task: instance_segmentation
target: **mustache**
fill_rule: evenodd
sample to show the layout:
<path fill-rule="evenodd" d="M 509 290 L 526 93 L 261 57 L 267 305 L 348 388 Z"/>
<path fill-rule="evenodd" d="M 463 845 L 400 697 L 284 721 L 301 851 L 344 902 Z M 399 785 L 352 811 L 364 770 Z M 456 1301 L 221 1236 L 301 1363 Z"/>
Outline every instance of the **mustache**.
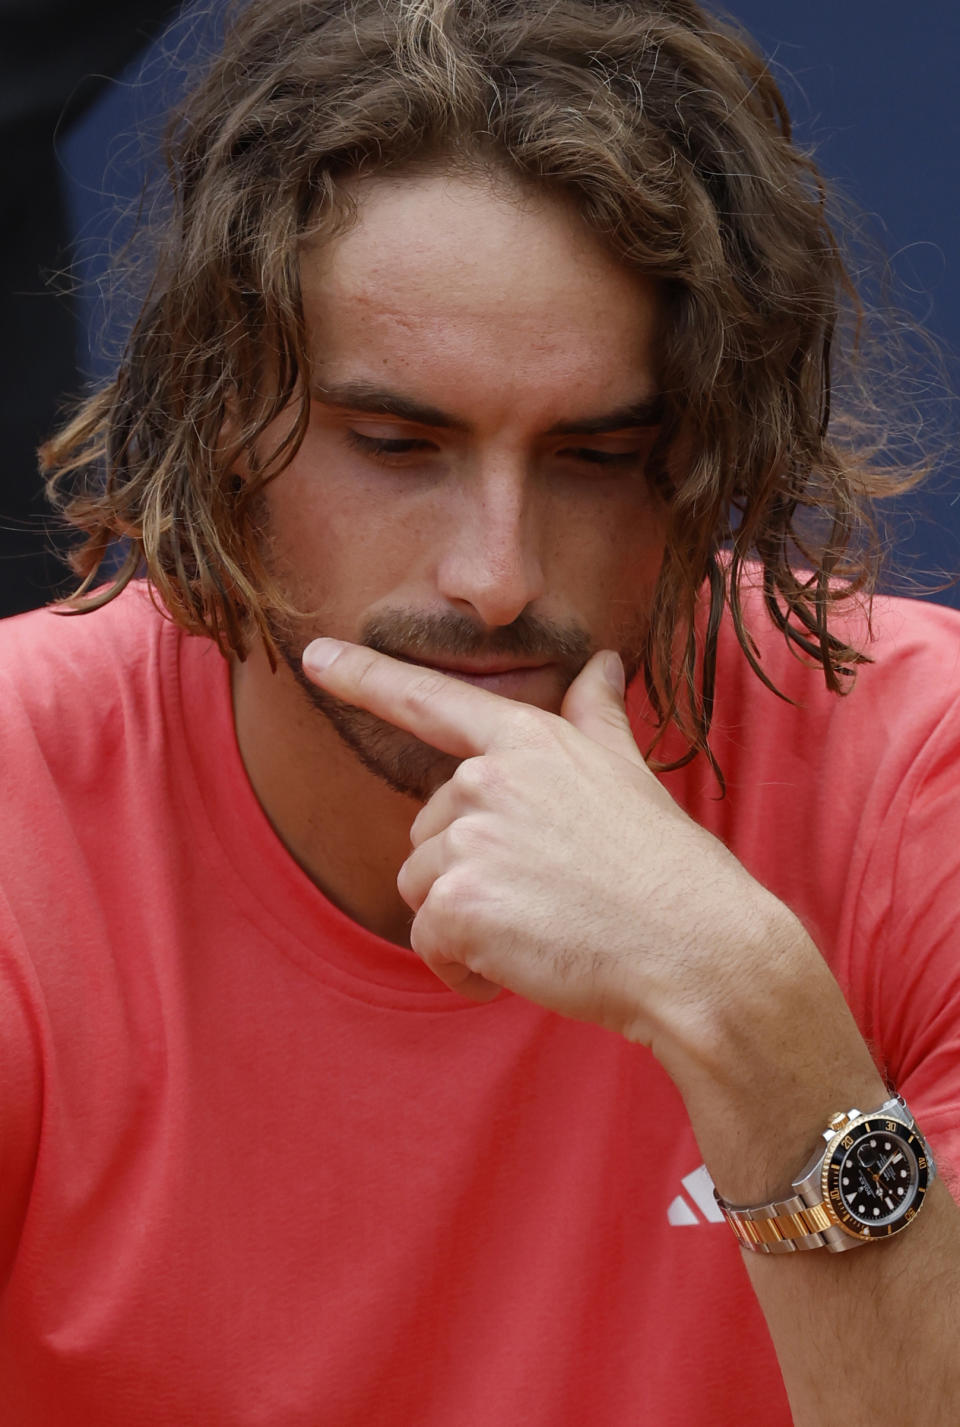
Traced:
<path fill-rule="evenodd" d="M 361 635 L 361 643 L 374 650 L 395 657 L 412 657 L 428 661 L 441 659 L 445 655 L 457 657 L 492 657 L 535 659 L 557 663 L 577 674 L 593 652 L 593 644 L 586 630 L 574 623 L 560 624 L 523 612 L 513 623 L 493 630 L 480 628 L 468 618 L 452 612 L 433 614 L 401 612 L 381 614 L 365 623 Z"/>

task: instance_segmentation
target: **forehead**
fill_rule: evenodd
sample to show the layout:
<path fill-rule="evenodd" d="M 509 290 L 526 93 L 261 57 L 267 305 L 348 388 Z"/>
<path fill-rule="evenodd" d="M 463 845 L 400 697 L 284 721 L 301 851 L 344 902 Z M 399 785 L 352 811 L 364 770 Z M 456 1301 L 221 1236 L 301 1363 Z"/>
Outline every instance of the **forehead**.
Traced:
<path fill-rule="evenodd" d="M 441 390 L 516 408 L 523 400 L 549 405 L 570 396 L 609 398 L 655 386 L 659 293 L 655 283 L 630 270 L 607 251 L 569 203 L 546 193 L 533 193 L 482 178 L 437 174 L 357 180 L 357 221 L 327 245 L 306 246 L 300 263 L 305 312 L 315 369 L 343 380 L 364 378 L 418 386 L 420 395 L 439 398 Z"/>

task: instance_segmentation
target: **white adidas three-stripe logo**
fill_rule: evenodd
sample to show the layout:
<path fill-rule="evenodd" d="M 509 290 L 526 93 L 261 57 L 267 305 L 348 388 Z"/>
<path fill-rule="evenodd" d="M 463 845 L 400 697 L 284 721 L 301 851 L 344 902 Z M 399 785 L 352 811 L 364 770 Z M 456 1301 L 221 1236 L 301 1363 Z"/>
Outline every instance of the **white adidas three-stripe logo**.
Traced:
<path fill-rule="evenodd" d="M 681 1183 L 689 1198 L 681 1194 L 675 1197 L 667 1209 L 668 1223 L 673 1226 L 687 1226 L 710 1222 L 723 1222 L 723 1216 L 714 1197 L 714 1184 L 704 1164 L 681 1179 Z M 696 1207 L 691 1206 L 690 1199 Z"/>

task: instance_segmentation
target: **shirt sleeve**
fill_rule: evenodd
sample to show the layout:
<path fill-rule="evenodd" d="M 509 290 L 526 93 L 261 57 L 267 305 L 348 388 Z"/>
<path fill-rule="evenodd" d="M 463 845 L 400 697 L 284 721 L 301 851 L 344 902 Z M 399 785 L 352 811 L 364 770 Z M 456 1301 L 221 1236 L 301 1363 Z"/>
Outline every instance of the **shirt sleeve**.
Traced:
<path fill-rule="evenodd" d="M 43 1029 L 40 996 L 23 941 L 4 893 L 0 888 L 0 1291 L 5 1283 L 18 1246 L 22 1223 L 28 1206 L 40 1138 L 43 1100 L 42 1051 Z"/>
<path fill-rule="evenodd" d="M 953 702 L 922 747 L 876 841 L 871 858 L 874 875 L 868 882 L 889 889 L 889 900 L 873 910 L 869 974 L 874 1036 L 890 1083 L 903 1095 L 932 1147 L 938 1167 L 955 1198 L 960 1202 L 960 700 Z"/>

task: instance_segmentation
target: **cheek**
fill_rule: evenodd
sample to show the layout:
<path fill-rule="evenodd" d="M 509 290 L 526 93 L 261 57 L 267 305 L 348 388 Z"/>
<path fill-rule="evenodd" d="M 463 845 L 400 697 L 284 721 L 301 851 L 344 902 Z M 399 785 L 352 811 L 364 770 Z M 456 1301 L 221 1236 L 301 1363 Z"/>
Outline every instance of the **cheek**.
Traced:
<path fill-rule="evenodd" d="M 618 649 L 632 665 L 644 643 L 657 580 L 662 564 L 665 545 L 665 521 L 653 504 L 644 502 L 642 508 L 621 508 L 617 522 L 602 526 L 603 540 L 594 544 L 591 565 L 581 573 L 581 587 L 589 604 L 589 624 L 597 644 Z"/>
<path fill-rule="evenodd" d="M 362 601 L 378 598 L 417 565 L 418 552 L 436 524 L 414 503 L 384 489 L 384 482 L 342 456 L 304 444 L 294 461 L 264 492 L 273 566 L 283 571 L 287 582 L 321 599 L 342 596 Z"/>
<path fill-rule="evenodd" d="M 567 541 L 567 566 L 583 590 L 592 592 L 600 607 L 625 602 L 635 606 L 650 596 L 662 562 L 666 533 L 666 519 L 662 503 L 644 487 L 631 485 L 623 487 L 612 486 L 607 492 L 595 491 L 579 503 L 579 508 L 568 507 L 563 524 Z"/>

